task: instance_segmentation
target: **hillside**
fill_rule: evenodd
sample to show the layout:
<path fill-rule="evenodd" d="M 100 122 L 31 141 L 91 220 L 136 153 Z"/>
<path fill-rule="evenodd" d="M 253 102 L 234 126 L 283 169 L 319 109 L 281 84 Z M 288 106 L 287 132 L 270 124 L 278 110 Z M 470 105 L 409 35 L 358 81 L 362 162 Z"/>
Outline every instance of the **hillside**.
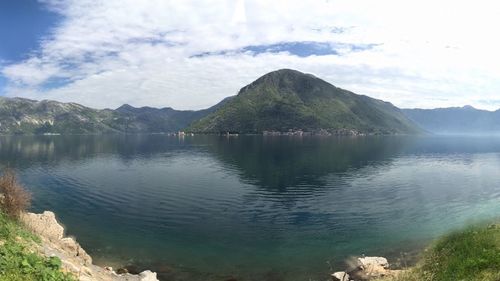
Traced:
<path fill-rule="evenodd" d="M 420 132 L 420 129 L 397 108 L 390 103 L 353 93 L 336 87 L 312 75 L 293 70 L 283 69 L 267 74 L 241 89 L 238 95 L 214 112 L 189 126 L 188 131 L 204 133 L 236 132 L 243 133 L 261 133 L 265 131 L 278 131 L 282 132 L 290 130 L 316 131 L 323 130 L 337 132 L 341 130 L 352 130 L 359 133 L 378 134 L 412 134 Z"/>
<path fill-rule="evenodd" d="M 470 106 L 466 106 L 462 107 L 457 107 L 430 109 L 403 109 L 404 114 L 416 123 L 421 127 L 429 132 L 441 134 L 467 134 L 490 133 L 500 133 L 500 111 L 489 111 L 476 109 Z"/>
<path fill-rule="evenodd" d="M 38 101 L 20 98 L 10 98 L 0 97 L 0 134 L 27 134 L 50 133 L 80 134 L 101 132 L 102 133 L 109 133 L 121 131 L 116 121 L 117 116 L 112 110 L 99 110 L 93 109 L 74 103 L 62 103 L 48 100 Z"/>
<path fill-rule="evenodd" d="M 149 132 L 175 132 L 185 128 L 194 121 L 199 119 L 213 112 L 230 99 L 228 98 L 215 105 L 210 108 L 196 111 L 188 110 L 176 110 L 169 107 L 163 108 L 143 107 L 139 108 L 133 107 L 127 104 L 123 105 L 115 110 L 115 113 L 119 115 L 124 125 L 124 132 L 132 133 Z"/>
<path fill-rule="evenodd" d="M 87 107 L 74 103 L 65 103 L 47 100 L 39 101 L 21 98 L 12 98 L 0 97 L 0 134 L 41 134 L 48 133 L 71 134 L 95 134 L 118 133 L 141 133 L 174 132 L 186 127 L 195 120 L 203 117 L 219 108 L 226 100 L 210 108 L 197 111 L 181 111 L 170 108 L 159 108 L 146 107 L 136 108 L 129 105 L 124 105 L 114 110 L 108 109 L 100 110 Z"/>
<path fill-rule="evenodd" d="M 226 98 L 218 104 L 207 109 L 197 111 L 177 110 L 168 107 L 162 108 L 145 107 L 137 108 L 126 104 L 116 109 L 94 109 L 74 103 L 65 103 L 47 100 L 39 101 L 20 98 L 12 98 L 0 97 L 0 134 L 44 134 L 48 133 L 67 134 L 145 133 L 174 132 L 185 129 L 192 132 L 205 133 L 237 132 L 242 133 L 262 133 L 266 131 L 284 132 L 292 130 L 300 130 L 308 132 L 326 131 L 336 134 L 414 134 L 422 131 L 398 109 L 390 103 L 353 93 L 336 87 L 316 77 L 293 70 L 282 69 L 267 74 L 241 89 L 237 96 Z"/>

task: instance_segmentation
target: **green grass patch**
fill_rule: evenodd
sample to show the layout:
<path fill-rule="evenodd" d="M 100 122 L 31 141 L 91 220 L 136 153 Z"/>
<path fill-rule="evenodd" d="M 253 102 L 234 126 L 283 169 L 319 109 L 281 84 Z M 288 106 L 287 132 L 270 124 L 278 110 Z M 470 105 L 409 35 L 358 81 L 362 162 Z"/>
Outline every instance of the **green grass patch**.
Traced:
<path fill-rule="evenodd" d="M 398 277 L 387 280 L 403 281 L 500 281 L 500 225 L 492 225 L 488 226 L 472 227 L 465 230 L 452 233 L 440 239 L 432 246 L 424 252 L 421 259 L 416 266 Z"/>
<path fill-rule="evenodd" d="M 61 271 L 61 260 L 56 257 L 47 258 L 34 251 L 34 245 L 40 243 L 40 239 L 25 229 L 17 222 L 12 219 L 7 217 L 4 213 L 0 212 L 0 281 L 71 281 L 75 280 L 72 275 Z"/>

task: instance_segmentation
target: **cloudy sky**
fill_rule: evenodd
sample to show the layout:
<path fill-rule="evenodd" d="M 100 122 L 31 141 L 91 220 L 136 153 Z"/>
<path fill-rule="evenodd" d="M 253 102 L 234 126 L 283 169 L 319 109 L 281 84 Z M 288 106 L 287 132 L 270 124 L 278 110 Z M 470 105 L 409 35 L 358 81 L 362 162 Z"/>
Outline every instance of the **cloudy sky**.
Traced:
<path fill-rule="evenodd" d="M 427 108 L 470 105 L 486 109 L 500 109 L 500 40 L 498 34 L 500 23 L 500 5 L 493 1 L 453 1 L 347 0 L 343 1 L 245 0 L 99 0 L 0 0 L 0 95 L 75 102 L 98 108 L 115 108 L 126 102 L 135 106 L 169 106 L 179 109 L 198 109 L 210 106 L 227 96 L 235 95 L 241 87 L 270 71 L 282 68 L 290 68 L 313 74 L 337 86 L 391 102 L 397 106 Z"/>

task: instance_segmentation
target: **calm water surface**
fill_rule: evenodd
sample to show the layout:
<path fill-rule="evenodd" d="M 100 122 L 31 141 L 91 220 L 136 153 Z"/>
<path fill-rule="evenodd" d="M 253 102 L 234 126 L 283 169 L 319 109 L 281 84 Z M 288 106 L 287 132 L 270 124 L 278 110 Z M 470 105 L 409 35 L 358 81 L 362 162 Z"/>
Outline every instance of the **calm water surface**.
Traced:
<path fill-rule="evenodd" d="M 74 235 L 98 263 L 117 266 L 130 264 L 159 271 L 164 280 L 267 280 L 327 280 L 330 265 L 336 268 L 349 255 L 385 255 L 395 260 L 404 252 L 413 252 L 441 234 L 469 223 L 500 217 L 500 138 L 458 137 L 365 137 L 359 138 L 311 137 L 297 138 L 256 136 L 231 138 L 206 136 L 180 138 L 161 135 L 140 135 L 136 136 L 76 136 L 0 137 L 0 167 L 10 166 L 17 170 L 22 181 L 34 195 L 33 211 L 53 210 L 65 225 L 69 234 Z"/>

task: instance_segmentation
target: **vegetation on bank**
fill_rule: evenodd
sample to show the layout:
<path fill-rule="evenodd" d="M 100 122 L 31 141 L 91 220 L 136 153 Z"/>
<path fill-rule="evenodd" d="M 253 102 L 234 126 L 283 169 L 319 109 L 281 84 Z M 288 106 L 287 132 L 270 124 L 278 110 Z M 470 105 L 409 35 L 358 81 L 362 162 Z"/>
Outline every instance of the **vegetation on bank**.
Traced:
<path fill-rule="evenodd" d="M 21 213 L 29 205 L 29 194 L 16 182 L 14 173 L 10 171 L 6 171 L 0 179 L 0 281 L 71 281 L 76 280 L 69 274 L 61 271 L 61 260 L 56 257 L 47 258 L 36 252 L 36 250 L 41 242 L 39 238 L 24 228 L 18 220 Z"/>
<path fill-rule="evenodd" d="M 495 225 L 471 227 L 465 230 L 452 233 L 438 240 L 428 249 L 423 253 L 421 258 L 415 267 L 410 269 L 396 277 L 385 279 L 382 281 L 489 281 L 500 281 L 500 224 Z"/>

